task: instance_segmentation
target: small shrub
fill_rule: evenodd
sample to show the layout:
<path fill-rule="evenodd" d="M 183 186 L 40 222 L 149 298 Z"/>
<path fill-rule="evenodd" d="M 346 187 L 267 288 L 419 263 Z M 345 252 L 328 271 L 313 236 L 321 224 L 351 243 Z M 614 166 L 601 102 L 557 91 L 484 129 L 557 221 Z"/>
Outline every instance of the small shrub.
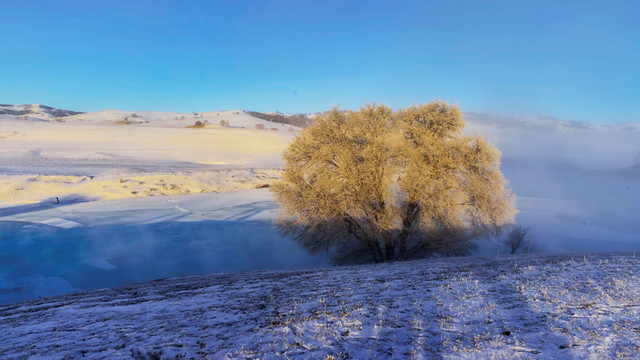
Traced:
<path fill-rule="evenodd" d="M 189 128 L 204 128 L 206 124 L 206 122 L 207 121 L 203 122 L 199 120 L 197 121 L 196 121 L 194 125 L 190 126 L 187 127 Z"/>
<path fill-rule="evenodd" d="M 258 129 L 265 129 L 265 126 L 262 124 L 257 124 L 254 126 Z"/>
<path fill-rule="evenodd" d="M 507 247 L 511 254 L 522 253 L 528 253 L 532 252 L 536 250 L 536 246 L 533 242 L 534 238 L 529 228 L 526 228 L 519 225 L 513 225 L 509 227 L 508 233 L 507 233 L 502 240 L 502 243 Z"/>

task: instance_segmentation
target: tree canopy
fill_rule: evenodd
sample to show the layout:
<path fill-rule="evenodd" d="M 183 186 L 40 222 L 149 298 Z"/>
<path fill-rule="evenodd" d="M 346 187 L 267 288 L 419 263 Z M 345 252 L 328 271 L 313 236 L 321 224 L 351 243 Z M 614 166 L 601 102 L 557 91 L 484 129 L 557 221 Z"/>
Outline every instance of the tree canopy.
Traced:
<path fill-rule="evenodd" d="M 391 108 L 381 105 L 367 105 L 358 112 L 343 112 L 336 108 L 315 120 L 314 124 L 303 131 L 294 139 L 283 155 L 285 162 L 283 178 L 272 186 L 272 191 L 282 210 L 279 226 L 310 252 L 326 251 L 336 263 L 382 262 L 432 256 L 464 255 L 474 248 L 473 238 L 495 232 L 513 220 L 515 213 L 515 199 L 499 169 L 500 155 L 497 149 L 478 136 L 463 136 L 464 123 L 459 109 L 444 102 L 436 101 L 394 112 Z"/>

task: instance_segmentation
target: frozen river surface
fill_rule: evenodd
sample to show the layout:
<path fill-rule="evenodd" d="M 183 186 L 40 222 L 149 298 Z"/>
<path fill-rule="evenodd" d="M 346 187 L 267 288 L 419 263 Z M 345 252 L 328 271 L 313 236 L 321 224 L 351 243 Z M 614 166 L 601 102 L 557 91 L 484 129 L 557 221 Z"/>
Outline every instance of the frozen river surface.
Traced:
<path fill-rule="evenodd" d="M 273 214 L 277 207 L 266 189 L 227 193 L 157 197 L 107 201 L 84 201 L 80 199 L 63 199 L 60 204 L 42 203 L 0 208 L 0 303 L 32 299 L 45 296 L 137 283 L 162 278 L 200 274 L 275 269 L 306 268 L 320 266 L 323 262 L 306 254 L 291 241 L 282 238 L 272 223 Z"/>

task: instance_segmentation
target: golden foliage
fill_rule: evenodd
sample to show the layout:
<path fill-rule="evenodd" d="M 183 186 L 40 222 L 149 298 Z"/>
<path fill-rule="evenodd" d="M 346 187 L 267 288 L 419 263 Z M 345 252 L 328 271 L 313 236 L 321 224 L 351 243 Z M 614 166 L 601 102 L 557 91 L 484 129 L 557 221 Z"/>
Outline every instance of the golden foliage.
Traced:
<path fill-rule="evenodd" d="M 391 108 L 381 105 L 367 105 L 358 112 L 343 112 L 336 108 L 322 116 L 295 138 L 282 157 L 286 161 L 283 178 L 272 186 L 272 192 L 282 207 L 281 228 L 311 252 L 326 251 L 338 262 L 378 262 L 434 255 L 466 254 L 472 246 L 470 239 L 496 230 L 512 221 L 515 214 L 514 197 L 508 188 L 499 167 L 500 153 L 480 137 L 469 137 L 461 134 L 465 124 L 458 108 L 439 101 L 394 112 Z"/>

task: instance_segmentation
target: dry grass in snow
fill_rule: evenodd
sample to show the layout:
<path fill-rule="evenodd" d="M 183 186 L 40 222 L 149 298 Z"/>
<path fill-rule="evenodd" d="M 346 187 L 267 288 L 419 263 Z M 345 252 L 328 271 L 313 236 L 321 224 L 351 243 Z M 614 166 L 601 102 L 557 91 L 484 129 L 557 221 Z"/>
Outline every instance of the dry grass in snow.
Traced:
<path fill-rule="evenodd" d="M 403 359 L 636 359 L 640 348 L 640 256 L 628 254 L 547 255 L 489 258 L 457 258 L 305 271 L 241 273 L 181 278 L 0 306 L 0 357 L 4 359 L 35 357 L 69 358 L 206 359 L 240 358 Z"/>

